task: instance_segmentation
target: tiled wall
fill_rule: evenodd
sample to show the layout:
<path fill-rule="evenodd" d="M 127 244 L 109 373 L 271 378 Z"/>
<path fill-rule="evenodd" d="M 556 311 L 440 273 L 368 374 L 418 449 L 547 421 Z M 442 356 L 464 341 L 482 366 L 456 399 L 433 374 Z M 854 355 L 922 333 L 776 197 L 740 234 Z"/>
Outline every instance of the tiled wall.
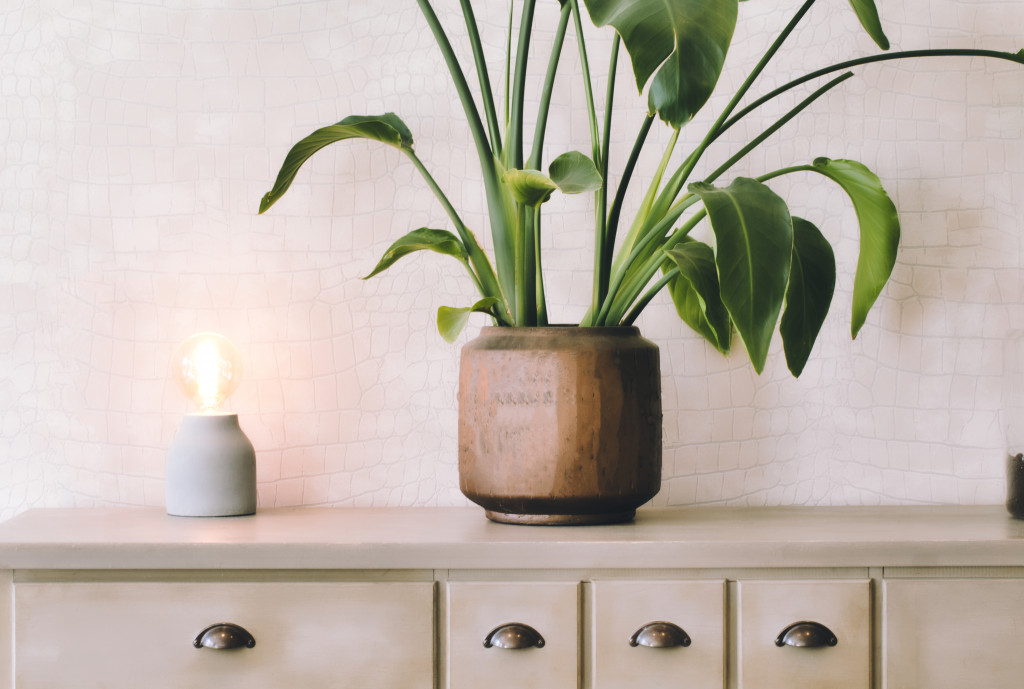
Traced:
<path fill-rule="evenodd" d="M 444 214 L 411 165 L 393 150 L 363 143 L 338 144 L 312 160 L 286 198 L 264 217 L 255 212 L 291 142 L 348 114 L 398 113 L 411 126 L 421 156 L 480 237 L 488 235 L 473 151 L 456 97 L 416 4 L 353 0 L 4 0 L 0 16 L 0 518 L 33 506 L 161 505 L 164 453 L 187 406 L 169 379 L 169 356 L 178 342 L 197 330 L 216 329 L 234 339 L 245 355 L 249 373 L 232 405 L 258 450 L 260 505 L 462 505 L 456 477 L 457 348 L 443 343 L 432 325 L 437 306 L 471 304 L 471 287 L 455 262 L 431 254 L 404 260 L 383 277 L 361 281 L 390 242 L 416 226 L 445 227 Z M 756 174 L 823 155 L 860 159 L 880 175 L 902 212 L 904 240 L 894 277 L 857 341 L 849 341 L 849 303 L 857 246 L 857 224 L 843 194 L 823 180 L 796 176 L 773 185 L 836 243 L 840 269 L 835 308 L 802 378 L 790 378 L 777 344 L 760 378 L 740 352 L 725 360 L 680 324 L 667 298 L 652 303 L 638 324 L 662 348 L 665 416 L 665 484 L 655 503 L 856 504 L 916 502 L 993 503 L 1002 501 L 1004 444 L 999 417 L 1003 338 L 1024 325 L 1020 235 L 1024 213 L 1024 68 L 993 61 L 938 59 L 868 66 L 756 151 L 739 173 Z M 879 3 L 894 49 L 982 46 L 1014 51 L 1024 47 L 1024 3 L 1001 0 L 888 0 Z M 553 319 L 568 322 L 581 317 L 589 295 L 590 200 L 575 198 L 550 202 L 544 246 Z M 763 81 L 762 91 L 810 68 L 874 50 L 844 0 L 820 0 Z M 743 2 L 740 28 L 722 85 L 734 87 L 796 6 L 791 0 Z M 548 142 L 551 154 L 589 147 L 583 93 L 575 83 L 561 81 Z M 708 170 L 797 101 L 795 95 L 731 131 L 711 152 Z M 622 69 L 614 159 L 620 166 L 642 115 Z M 498 84 L 506 3 L 475 3 Z M 556 2 L 539 1 L 538 72 L 557 12 Z M 456 0 L 434 0 L 459 46 L 465 42 Z M 589 35 L 594 72 L 605 73 L 606 33 Z M 692 145 L 722 100 L 717 98 L 681 137 Z M 565 71 L 576 69 L 570 37 Z M 660 153 L 652 145 L 646 170 Z"/>

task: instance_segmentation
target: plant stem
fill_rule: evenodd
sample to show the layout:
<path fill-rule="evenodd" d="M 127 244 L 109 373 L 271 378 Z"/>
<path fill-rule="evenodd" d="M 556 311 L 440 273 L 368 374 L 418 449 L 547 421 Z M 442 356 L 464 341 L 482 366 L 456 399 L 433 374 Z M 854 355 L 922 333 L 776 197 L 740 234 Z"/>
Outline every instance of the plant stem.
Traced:
<path fill-rule="evenodd" d="M 680 271 L 678 267 L 671 270 L 662 277 L 656 284 L 652 286 L 636 304 L 626 317 L 622 321 L 622 325 L 629 326 L 633 324 L 638 316 L 660 290 L 670 283 L 673 279 L 679 275 Z"/>
<path fill-rule="evenodd" d="M 579 0 L 569 0 L 572 6 L 574 24 L 577 36 L 577 41 L 582 70 L 582 74 L 589 120 L 593 160 L 598 169 L 602 169 L 601 156 L 600 136 L 598 126 L 589 65 L 579 7 Z"/>
<path fill-rule="evenodd" d="M 514 19 L 514 0 L 509 0 L 508 27 L 507 31 L 505 55 L 504 89 L 503 108 L 503 123 L 507 129 L 510 119 L 510 103 L 512 36 Z"/>
<path fill-rule="evenodd" d="M 622 286 L 615 291 L 616 298 L 611 300 L 605 317 L 606 323 L 617 324 L 645 287 L 657 272 L 664 260 L 659 249 L 668 249 L 690 233 L 707 212 L 703 209 L 692 216 L 679 228 L 666 238 L 666 231 L 685 209 L 698 201 L 697 197 L 688 194 L 659 225 L 657 231 L 650 232 L 636 248 L 637 258 L 643 253 L 647 254 L 638 267 L 634 265 L 634 270 L 625 274 Z M 659 248 L 652 243 L 660 239 L 665 239 Z"/>
<path fill-rule="evenodd" d="M 602 159 L 602 147 L 595 106 L 589 63 L 579 5 L 579 0 L 570 0 L 576 33 L 591 136 L 591 158 L 599 171 L 605 170 L 605 164 Z M 604 210 L 607 183 L 603 176 L 601 188 L 595 192 L 595 243 L 593 269 L 592 304 L 600 304 L 607 289 L 607 271 L 602 268 L 606 245 L 605 228 L 606 219 Z M 612 53 L 617 53 L 617 40 Z M 605 115 L 610 118 L 610 108 Z"/>
<path fill-rule="evenodd" d="M 923 49 L 873 55 L 842 62 L 812 72 L 779 87 L 759 98 L 737 113 L 721 126 L 719 135 L 753 110 L 781 94 L 797 86 L 825 75 L 865 64 L 901 59 L 925 57 L 982 57 L 1006 60 L 1024 65 L 1024 53 L 1015 53 L 978 49 Z"/>
<path fill-rule="evenodd" d="M 452 47 L 429 0 L 417 0 L 444 58 L 466 116 L 476 146 L 487 199 L 493 244 L 498 271 L 496 280 L 502 280 L 494 295 L 499 298 L 500 305 L 507 311 L 508 302 L 505 295 L 514 292 L 514 251 L 511 231 L 506 214 L 501 182 L 498 178 L 493 153 L 470 88 Z M 481 281 L 487 286 L 486 276 L 481 273 Z M 480 270 L 475 259 L 474 264 Z"/>
<path fill-rule="evenodd" d="M 649 114 L 645 119 L 635 141 L 618 186 L 609 214 L 606 229 L 607 240 L 605 248 L 606 254 L 604 259 L 610 267 L 612 262 L 615 242 L 624 197 L 644 143 L 655 118 L 655 114 Z"/>
<path fill-rule="evenodd" d="M 509 129 L 508 156 L 510 168 L 523 169 L 523 116 L 525 83 L 528 61 L 531 34 L 536 0 L 524 0 L 520 24 L 520 29 L 516 57 L 515 71 L 512 88 L 511 107 L 511 121 Z"/>
<path fill-rule="evenodd" d="M 544 326 L 548 325 L 548 318 L 543 278 L 543 273 L 541 255 L 541 216 L 539 204 L 534 210 L 534 240 L 536 263 L 535 275 L 536 277 L 536 293 L 535 297 L 537 304 L 537 325 Z"/>
<path fill-rule="evenodd" d="M 853 76 L 853 72 L 846 72 L 818 89 L 763 132 L 752 140 L 718 168 L 705 178 L 705 182 L 711 183 L 732 166 L 747 155 L 760 144 L 825 93 L 838 85 Z"/>
<path fill-rule="evenodd" d="M 422 162 L 411 149 L 402 149 L 419 171 L 453 223 L 467 251 L 469 261 L 475 270 L 474 276 L 483 297 L 494 297 L 499 300 L 494 309 L 498 315 L 497 319 L 500 324 L 511 325 L 512 321 L 508 305 L 489 260 L 480 247 L 474 235 L 463 222 L 452 204 Z"/>
<path fill-rule="evenodd" d="M 539 170 L 541 166 L 542 154 L 551 97 L 557 69 L 571 11 L 571 7 L 567 4 L 562 7 L 559 23 L 552 48 L 546 73 L 537 118 L 532 150 L 527 167 Z"/>
<path fill-rule="evenodd" d="M 595 194 L 595 217 L 596 223 L 595 234 L 599 241 L 595 246 L 594 257 L 595 290 L 593 304 L 600 304 L 607 294 L 614 244 L 614 235 L 609 236 L 607 219 L 608 183 L 609 159 L 612 119 L 617 63 L 620 41 L 619 33 L 614 33 L 608 72 L 605 103 L 605 116 L 600 156 L 601 187 Z"/>
<path fill-rule="evenodd" d="M 497 118 L 487 65 L 477 24 L 470 0 L 460 0 L 472 49 L 486 117 L 492 151 L 496 152 L 501 150 L 501 130 Z"/>

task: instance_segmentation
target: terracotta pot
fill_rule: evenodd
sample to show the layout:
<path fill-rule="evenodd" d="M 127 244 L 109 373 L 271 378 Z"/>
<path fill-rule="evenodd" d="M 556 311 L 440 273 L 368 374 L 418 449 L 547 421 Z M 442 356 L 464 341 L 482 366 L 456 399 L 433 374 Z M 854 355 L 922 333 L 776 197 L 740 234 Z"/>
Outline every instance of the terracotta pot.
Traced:
<path fill-rule="evenodd" d="M 469 499 L 485 508 L 488 518 L 499 522 L 537 524 L 594 524 L 632 520 L 636 508 L 651 499 L 661 487 L 662 425 L 659 350 L 633 327 L 581 328 L 570 325 L 534 328 L 487 327 L 462 349 L 459 394 L 459 453 L 460 489 Z"/>

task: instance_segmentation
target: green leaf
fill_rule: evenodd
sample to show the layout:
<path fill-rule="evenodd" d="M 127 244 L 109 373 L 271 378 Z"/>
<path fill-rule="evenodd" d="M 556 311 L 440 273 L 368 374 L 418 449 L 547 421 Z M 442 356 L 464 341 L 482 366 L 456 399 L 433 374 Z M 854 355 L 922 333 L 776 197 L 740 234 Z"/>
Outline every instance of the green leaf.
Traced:
<path fill-rule="evenodd" d="M 465 264 L 468 259 L 467 251 L 461 241 L 449 231 L 426 228 L 420 228 L 410 232 L 392 244 L 384 254 L 372 272 L 362 279 L 368 279 L 378 274 L 388 268 L 405 255 L 422 250 L 428 250 L 455 257 L 461 262 Z"/>
<path fill-rule="evenodd" d="M 889 41 L 883 31 L 879 15 L 874 0 L 849 0 L 862 26 L 878 46 L 883 50 L 888 50 L 890 46 Z"/>
<path fill-rule="evenodd" d="M 793 217 L 793 255 L 787 292 L 785 309 L 780 322 L 780 330 L 788 367 L 794 376 L 799 376 L 805 365 L 830 307 L 836 280 L 836 263 L 831 245 L 813 224 L 803 219 Z"/>
<path fill-rule="evenodd" d="M 679 276 L 669 283 L 669 292 L 681 319 L 703 336 L 723 354 L 727 354 L 731 346 L 732 325 L 728 312 L 721 300 L 720 288 L 713 250 L 710 246 L 687 237 L 665 252 L 670 260 L 663 267 L 663 271 L 673 266 L 679 268 Z"/>
<path fill-rule="evenodd" d="M 649 108 L 676 130 L 690 120 L 708 100 L 719 78 L 732 38 L 738 16 L 738 0 L 584 0 L 591 17 L 596 26 L 612 25 L 620 35 L 630 56 L 637 85 L 641 91 L 654 74 L 649 94 Z"/>
<path fill-rule="evenodd" d="M 814 161 L 811 169 L 828 177 L 840 185 L 853 202 L 860 229 L 860 250 L 854 284 L 851 335 L 855 338 L 866 319 L 868 313 L 889 278 L 895 264 L 900 235 L 900 227 L 897 209 L 883 188 L 878 177 L 862 164 L 856 161 L 819 158 Z"/>
<path fill-rule="evenodd" d="M 690 191 L 700 197 L 706 207 L 715 237 L 715 257 L 723 301 L 747 350 L 756 371 L 760 374 L 763 370 L 771 340 L 782 306 L 790 270 L 792 251 L 792 221 L 786 203 L 766 186 L 752 179 L 738 177 L 729 187 L 719 188 L 707 183 L 694 183 L 689 186 Z"/>
<path fill-rule="evenodd" d="M 480 300 L 470 307 L 456 308 L 444 306 L 439 307 L 437 315 L 437 322 L 439 333 L 448 343 L 454 343 L 468 321 L 470 313 L 477 312 L 491 314 L 491 308 L 499 301 L 493 297 L 489 297 Z"/>
<path fill-rule="evenodd" d="M 259 211 L 260 215 L 270 208 L 287 191 L 300 168 L 314 153 L 333 143 L 349 139 L 360 138 L 378 141 L 400 149 L 412 150 L 413 139 L 408 127 L 393 112 L 378 116 L 350 116 L 333 125 L 321 128 L 296 143 L 286 156 L 272 189 L 262 197 Z"/>
<path fill-rule="evenodd" d="M 551 179 L 539 171 L 531 170 L 511 169 L 504 173 L 502 180 L 518 203 L 530 206 L 537 206 L 549 199 L 551 195 L 558 187 Z"/>
<path fill-rule="evenodd" d="M 595 191 L 602 187 L 602 177 L 592 159 L 584 154 L 577 151 L 570 151 L 555 158 L 549 166 L 549 174 L 551 179 L 563 193 L 572 194 Z"/>
<path fill-rule="evenodd" d="M 549 167 L 549 177 L 537 170 L 525 169 L 510 169 L 501 176 L 503 181 L 517 202 L 529 206 L 537 206 L 547 201 L 556 189 L 568 194 L 575 194 L 599 189 L 602 184 L 602 177 L 592 159 L 577 151 L 572 151 L 558 156 Z"/>

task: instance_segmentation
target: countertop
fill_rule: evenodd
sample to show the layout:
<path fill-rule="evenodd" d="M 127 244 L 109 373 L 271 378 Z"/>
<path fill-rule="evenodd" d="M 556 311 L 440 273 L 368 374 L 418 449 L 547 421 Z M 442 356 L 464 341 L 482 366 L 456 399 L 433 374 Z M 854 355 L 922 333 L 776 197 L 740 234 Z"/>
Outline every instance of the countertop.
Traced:
<path fill-rule="evenodd" d="M 822 567 L 1024 566 L 1024 522 L 1010 518 L 1001 506 L 898 506 L 890 507 L 701 507 L 640 510 L 635 522 L 619 525 L 579 527 L 506 526 L 488 521 L 479 508 L 287 508 L 262 510 L 249 517 L 189 518 L 168 516 L 161 508 L 38 509 L 25 512 L 0 525 L 0 569 L 513 569 Z"/>

